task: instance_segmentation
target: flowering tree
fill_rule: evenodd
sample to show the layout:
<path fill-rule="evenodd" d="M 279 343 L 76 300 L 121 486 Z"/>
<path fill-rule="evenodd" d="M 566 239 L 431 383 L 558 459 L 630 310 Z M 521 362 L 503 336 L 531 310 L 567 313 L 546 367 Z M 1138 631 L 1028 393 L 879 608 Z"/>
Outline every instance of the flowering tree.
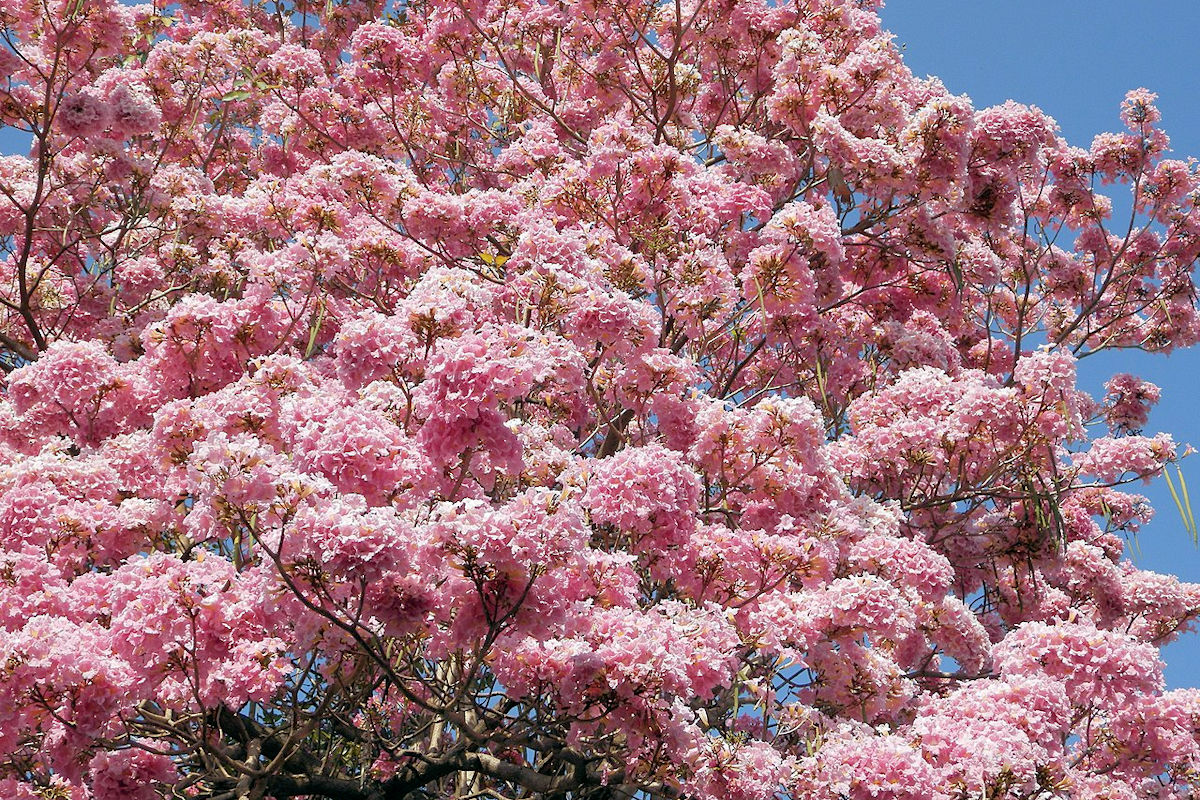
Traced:
<path fill-rule="evenodd" d="M 1153 475 L 1178 456 L 1170 437 L 1140 435 L 1158 388 L 1122 374 L 1096 399 L 1075 387 L 1076 359 L 1109 348 L 1165 351 L 1200 340 L 1191 270 L 1200 252 L 1200 173 L 1170 158 L 1150 92 L 1131 92 L 1121 110 L 1124 131 L 1072 148 L 1040 110 L 1011 103 L 979 111 L 934 80 L 913 78 L 866 0 L 454 0 L 204 1 L 126 7 L 110 0 L 0 0 L 0 122 L 32 134 L 30 155 L 0 157 L 0 566 L 0 796 L 7 798 L 703 798 L 1192 798 L 1200 768 L 1200 690 L 1164 692 L 1158 649 L 1200 615 L 1200 587 L 1134 568 L 1121 554 L 1150 509 L 1121 486 Z M 1112 214 L 1111 191 L 1132 192 L 1131 213 Z"/>

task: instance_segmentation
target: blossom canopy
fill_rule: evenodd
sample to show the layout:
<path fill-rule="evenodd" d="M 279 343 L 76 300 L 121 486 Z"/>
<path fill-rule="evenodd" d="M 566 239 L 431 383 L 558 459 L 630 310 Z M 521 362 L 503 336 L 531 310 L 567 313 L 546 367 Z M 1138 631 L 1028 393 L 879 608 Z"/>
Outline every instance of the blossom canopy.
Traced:
<path fill-rule="evenodd" d="M 1077 387 L 1077 360 L 1109 348 L 1165 352 L 1200 341 L 1193 268 L 1200 253 L 1200 170 L 1170 157 L 1152 92 L 1133 90 L 1120 110 L 1120 130 L 1071 147 L 1042 110 L 1014 103 L 983 109 L 908 70 L 870 2 L 845 0 L 292 0 L 189 0 L 133 6 L 109 0 L 0 0 L 0 123 L 31 136 L 29 153 L 0 158 L 0 797 L 28 800 L 540 798 L 547 800 L 940 800 L 1193 798 L 1200 788 L 1200 690 L 1164 691 L 1159 650 L 1200 616 L 1200 587 L 1133 567 L 1123 553 L 1152 510 L 1130 487 L 1184 455 L 1168 435 L 1143 431 L 1161 390 L 1132 374 L 1114 375 L 1098 398 Z"/>

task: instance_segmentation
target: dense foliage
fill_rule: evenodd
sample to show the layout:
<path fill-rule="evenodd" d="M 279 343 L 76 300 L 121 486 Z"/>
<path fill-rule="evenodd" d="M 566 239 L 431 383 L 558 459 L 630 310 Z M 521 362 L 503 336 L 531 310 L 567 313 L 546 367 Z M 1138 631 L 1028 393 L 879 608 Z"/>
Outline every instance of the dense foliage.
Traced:
<path fill-rule="evenodd" d="M 109 0 L 0 0 L 0 122 L 32 135 L 30 153 L 0 158 L 0 644 L 0 795 L 6 798 L 551 798 L 872 799 L 1193 797 L 1200 768 L 1200 690 L 1164 691 L 1158 649 L 1200 614 L 1200 587 L 1134 568 L 1122 553 L 1150 509 L 1123 488 L 1180 457 L 1170 437 L 1140 434 L 1159 389 L 1130 375 L 1115 375 L 1102 398 L 1076 388 L 1076 359 L 1111 347 L 1164 351 L 1200 340 L 1192 268 L 1200 252 L 1200 177 L 1194 164 L 1170 159 L 1150 92 L 1132 91 L 1120 112 L 1125 129 L 1072 148 L 1040 110 L 1011 103 L 983 110 L 908 71 L 869 2 L 842 0 L 371 0 L 186 2 L 128 7 Z"/>

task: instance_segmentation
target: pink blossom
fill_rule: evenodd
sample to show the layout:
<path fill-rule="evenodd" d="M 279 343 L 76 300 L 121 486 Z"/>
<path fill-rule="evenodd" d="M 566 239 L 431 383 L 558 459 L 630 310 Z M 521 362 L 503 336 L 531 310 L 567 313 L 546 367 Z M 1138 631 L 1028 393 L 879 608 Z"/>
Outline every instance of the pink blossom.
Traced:
<path fill-rule="evenodd" d="M 695 528 L 695 516 L 701 488 L 695 473 L 681 463 L 681 455 L 661 447 L 654 446 L 623 451 L 614 458 L 599 463 L 588 477 L 587 490 L 581 500 L 595 524 L 615 526 L 618 536 L 629 536 L 634 550 L 666 551 L 680 547 Z"/>
<path fill-rule="evenodd" d="M 96 800 L 152 800 L 159 796 L 155 784 L 172 784 L 177 776 L 174 764 L 168 758 L 141 749 L 130 749 L 113 752 L 100 752 L 88 763 L 92 781 L 92 792 Z"/>
<path fill-rule="evenodd" d="M 687 781 L 698 797 L 734 800 L 764 800 L 775 796 L 779 786 L 789 778 L 788 766 L 778 751 L 765 742 L 749 741 L 739 746 L 718 740 L 702 753 L 699 763 L 694 765 L 695 774 Z"/>
<path fill-rule="evenodd" d="M 1113 377 L 1105 384 L 1106 394 L 1106 406 L 1105 415 L 1110 428 L 1115 432 L 1126 431 L 1139 432 L 1147 424 L 1150 408 L 1161 398 L 1161 391 L 1158 386 L 1125 373 L 1121 373 Z"/>
<path fill-rule="evenodd" d="M 1020 626 L 994 648 L 993 657 L 1000 672 L 1006 676 L 1025 676 L 1051 679 L 1062 683 L 1072 703 L 1084 706 L 1096 705 L 1102 708 L 1116 708 L 1136 694 L 1159 691 L 1162 685 L 1161 664 L 1153 647 L 1143 644 L 1124 634 L 1100 629 L 1081 623 L 1061 623 L 1053 625 L 1033 621 Z"/>
<path fill-rule="evenodd" d="M 88 92 L 81 92 L 64 99 L 59 109 L 57 118 L 62 132 L 70 136 L 95 136 L 101 134 L 111 121 L 112 109 L 104 100 Z"/>
<path fill-rule="evenodd" d="M 932 767 L 922 758 L 919 751 L 899 737 L 869 734 L 859 737 L 846 736 L 834 738 L 822 745 L 801 767 L 800 790 L 816 791 L 820 787 L 826 787 L 840 795 L 855 800 L 915 800 L 931 796 L 929 787 L 935 784 L 935 774 Z"/>
<path fill-rule="evenodd" d="M 1083 474 L 1093 475 L 1101 481 L 1112 482 L 1128 473 L 1147 480 L 1161 470 L 1165 464 L 1176 459 L 1175 444 L 1169 435 L 1161 434 L 1154 437 L 1128 436 L 1118 438 L 1106 437 L 1094 440 L 1089 450 L 1077 458 L 1078 467 Z"/>

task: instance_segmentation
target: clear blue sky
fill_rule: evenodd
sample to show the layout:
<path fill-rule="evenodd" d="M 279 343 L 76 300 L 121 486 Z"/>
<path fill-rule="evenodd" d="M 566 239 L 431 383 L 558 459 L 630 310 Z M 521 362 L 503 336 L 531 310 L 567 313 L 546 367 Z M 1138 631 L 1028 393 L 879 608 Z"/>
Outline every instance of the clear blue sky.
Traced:
<path fill-rule="evenodd" d="M 1126 91 L 1143 86 L 1158 93 L 1164 128 L 1171 137 L 1174 158 L 1200 157 L 1200 69 L 1197 64 L 1197 33 L 1200 29 L 1200 2 L 1189 0 L 894 0 L 881 12 L 885 23 L 903 47 L 906 63 L 918 76 L 937 75 L 953 93 L 969 95 L 978 109 L 1010 99 L 1037 106 L 1057 120 L 1067 141 L 1086 148 L 1096 133 L 1119 129 L 1118 107 Z M 1162 386 L 1164 397 L 1152 417 L 1147 431 L 1164 431 L 1200 449 L 1200 348 L 1166 356 L 1102 354 L 1083 361 L 1080 381 L 1093 392 L 1114 372 L 1134 372 Z M 1200 583 L 1200 555 L 1185 530 L 1162 478 L 1138 490 L 1149 496 L 1159 513 L 1139 536 L 1139 566 Z M 1165 649 L 1169 686 L 1200 686 L 1200 635 L 1190 634 Z M 1200 513 L 1200 454 L 1181 463 Z"/>

